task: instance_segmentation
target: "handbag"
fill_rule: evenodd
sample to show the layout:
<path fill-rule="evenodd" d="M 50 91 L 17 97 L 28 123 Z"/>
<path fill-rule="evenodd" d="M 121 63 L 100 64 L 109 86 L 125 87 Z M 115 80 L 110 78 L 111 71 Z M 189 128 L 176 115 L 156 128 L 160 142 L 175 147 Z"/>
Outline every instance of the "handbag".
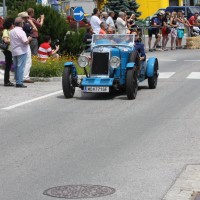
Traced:
<path fill-rule="evenodd" d="M 3 50 L 7 50 L 9 45 L 10 44 L 8 44 L 3 41 L 1 41 L 0 44 L 0 49 Z"/>
<path fill-rule="evenodd" d="M 167 26 L 166 31 L 167 34 L 171 33 L 171 29 L 168 27 Z"/>
<path fill-rule="evenodd" d="M 9 46 L 9 44 L 4 42 L 3 38 L 0 42 L 0 49 L 3 50 L 7 50 Z M 9 33 L 7 29 L 4 29 L 4 31 L 7 31 L 8 36 L 9 34 Z"/>

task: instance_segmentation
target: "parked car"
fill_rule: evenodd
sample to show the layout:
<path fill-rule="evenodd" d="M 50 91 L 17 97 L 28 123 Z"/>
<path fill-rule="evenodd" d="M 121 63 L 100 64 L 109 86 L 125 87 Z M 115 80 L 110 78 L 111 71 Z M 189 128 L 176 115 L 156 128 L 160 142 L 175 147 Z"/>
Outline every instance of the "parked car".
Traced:
<path fill-rule="evenodd" d="M 188 20 L 192 15 L 196 14 L 194 13 L 196 12 L 200 13 L 200 6 L 170 6 L 166 8 L 166 12 L 168 12 L 172 13 L 173 11 L 178 12 L 180 10 L 184 11 L 185 18 L 186 16 Z"/>
<path fill-rule="evenodd" d="M 135 99 L 137 94 L 138 84 L 148 78 L 148 84 L 150 89 L 155 89 L 157 85 L 158 73 L 158 62 L 157 58 L 153 57 L 149 58 L 146 64 L 146 67 L 142 68 L 143 66 L 140 62 L 140 58 L 138 52 L 134 47 L 134 35 L 100 35 L 94 34 L 92 39 L 91 50 L 90 54 L 91 58 L 83 53 L 78 59 L 78 63 L 80 67 L 84 68 L 85 74 L 87 76 L 78 81 L 78 76 L 76 68 L 73 62 L 65 62 L 64 69 L 62 77 L 62 85 L 64 96 L 67 98 L 72 98 L 75 92 L 75 88 L 78 87 L 85 93 L 107 93 L 111 92 L 115 90 L 126 90 L 126 94 L 128 99 Z M 87 71 L 85 67 L 89 65 L 90 67 L 90 71 Z M 141 70 L 145 70 L 143 74 L 141 74 Z"/>

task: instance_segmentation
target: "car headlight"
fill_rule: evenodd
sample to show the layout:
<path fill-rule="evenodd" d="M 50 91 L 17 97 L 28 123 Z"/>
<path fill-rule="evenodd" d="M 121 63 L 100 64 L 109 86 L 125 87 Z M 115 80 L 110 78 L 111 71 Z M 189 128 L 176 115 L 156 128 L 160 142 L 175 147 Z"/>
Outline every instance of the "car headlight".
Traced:
<path fill-rule="evenodd" d="M 112 56 L 114 57 L 111 57 L 110 61 L 110 65 L 112 68 L 116 68 L 120 66 L 120 58 L 116 56 Z"/>
<path fill-rule="evenodd" d="M 89 63 L 89 58 L 83 55 L 81 55 L 80 57 L 79 55 L 78 62 L 79 66 L 82 67 L 86 67 Z"/>

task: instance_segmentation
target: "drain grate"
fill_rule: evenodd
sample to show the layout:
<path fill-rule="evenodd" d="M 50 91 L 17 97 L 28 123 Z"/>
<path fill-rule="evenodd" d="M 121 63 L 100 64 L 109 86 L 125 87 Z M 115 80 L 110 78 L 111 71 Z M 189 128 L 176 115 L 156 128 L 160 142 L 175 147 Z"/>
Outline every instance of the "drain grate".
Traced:
<path fill-rule="evenodd" d="M 102 197 L 105 196 L 110 195 L 116 192 L 117 191 L 113 188 L 105 186 L 95 185 L 67 185 L 65 186 L 60 186 L 48 189 L 43 192 L 43 194 L 49 196 L 58 198 L 73 199 L 92 198 Z"/>

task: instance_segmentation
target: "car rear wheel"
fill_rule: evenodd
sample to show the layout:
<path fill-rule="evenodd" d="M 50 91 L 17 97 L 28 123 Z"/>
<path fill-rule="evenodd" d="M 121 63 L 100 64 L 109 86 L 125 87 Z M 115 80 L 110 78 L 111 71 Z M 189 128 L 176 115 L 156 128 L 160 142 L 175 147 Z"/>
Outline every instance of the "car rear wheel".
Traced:
<path fill-rule="evenodd" d="M 68 67 L 64 68 L 64 69 L 62 77 L 62 85 L 64 96 L 67 98 L 71 98 L 73 97 L 75 92 L 75 88 L 72 84 L 72 75 L 71 68 L 69 67 Z"/>
<path fill-rule="evenodd" d="M 158 61 L 157 58 L 154 64 L 154 72 L 153 76 L 148 78 L 148 81 L 149 89 L 155 89 L 157 87 L 158 73 Z"/>
<path fill-rule="evenodd" d="M 135 99 L 137 94 L 138 87 L 137 78 L 137 71 L 134 67 L 133 69 L 129 69 L 127 70 L 126 81 L 126 92 L 128 99 Z"/>

